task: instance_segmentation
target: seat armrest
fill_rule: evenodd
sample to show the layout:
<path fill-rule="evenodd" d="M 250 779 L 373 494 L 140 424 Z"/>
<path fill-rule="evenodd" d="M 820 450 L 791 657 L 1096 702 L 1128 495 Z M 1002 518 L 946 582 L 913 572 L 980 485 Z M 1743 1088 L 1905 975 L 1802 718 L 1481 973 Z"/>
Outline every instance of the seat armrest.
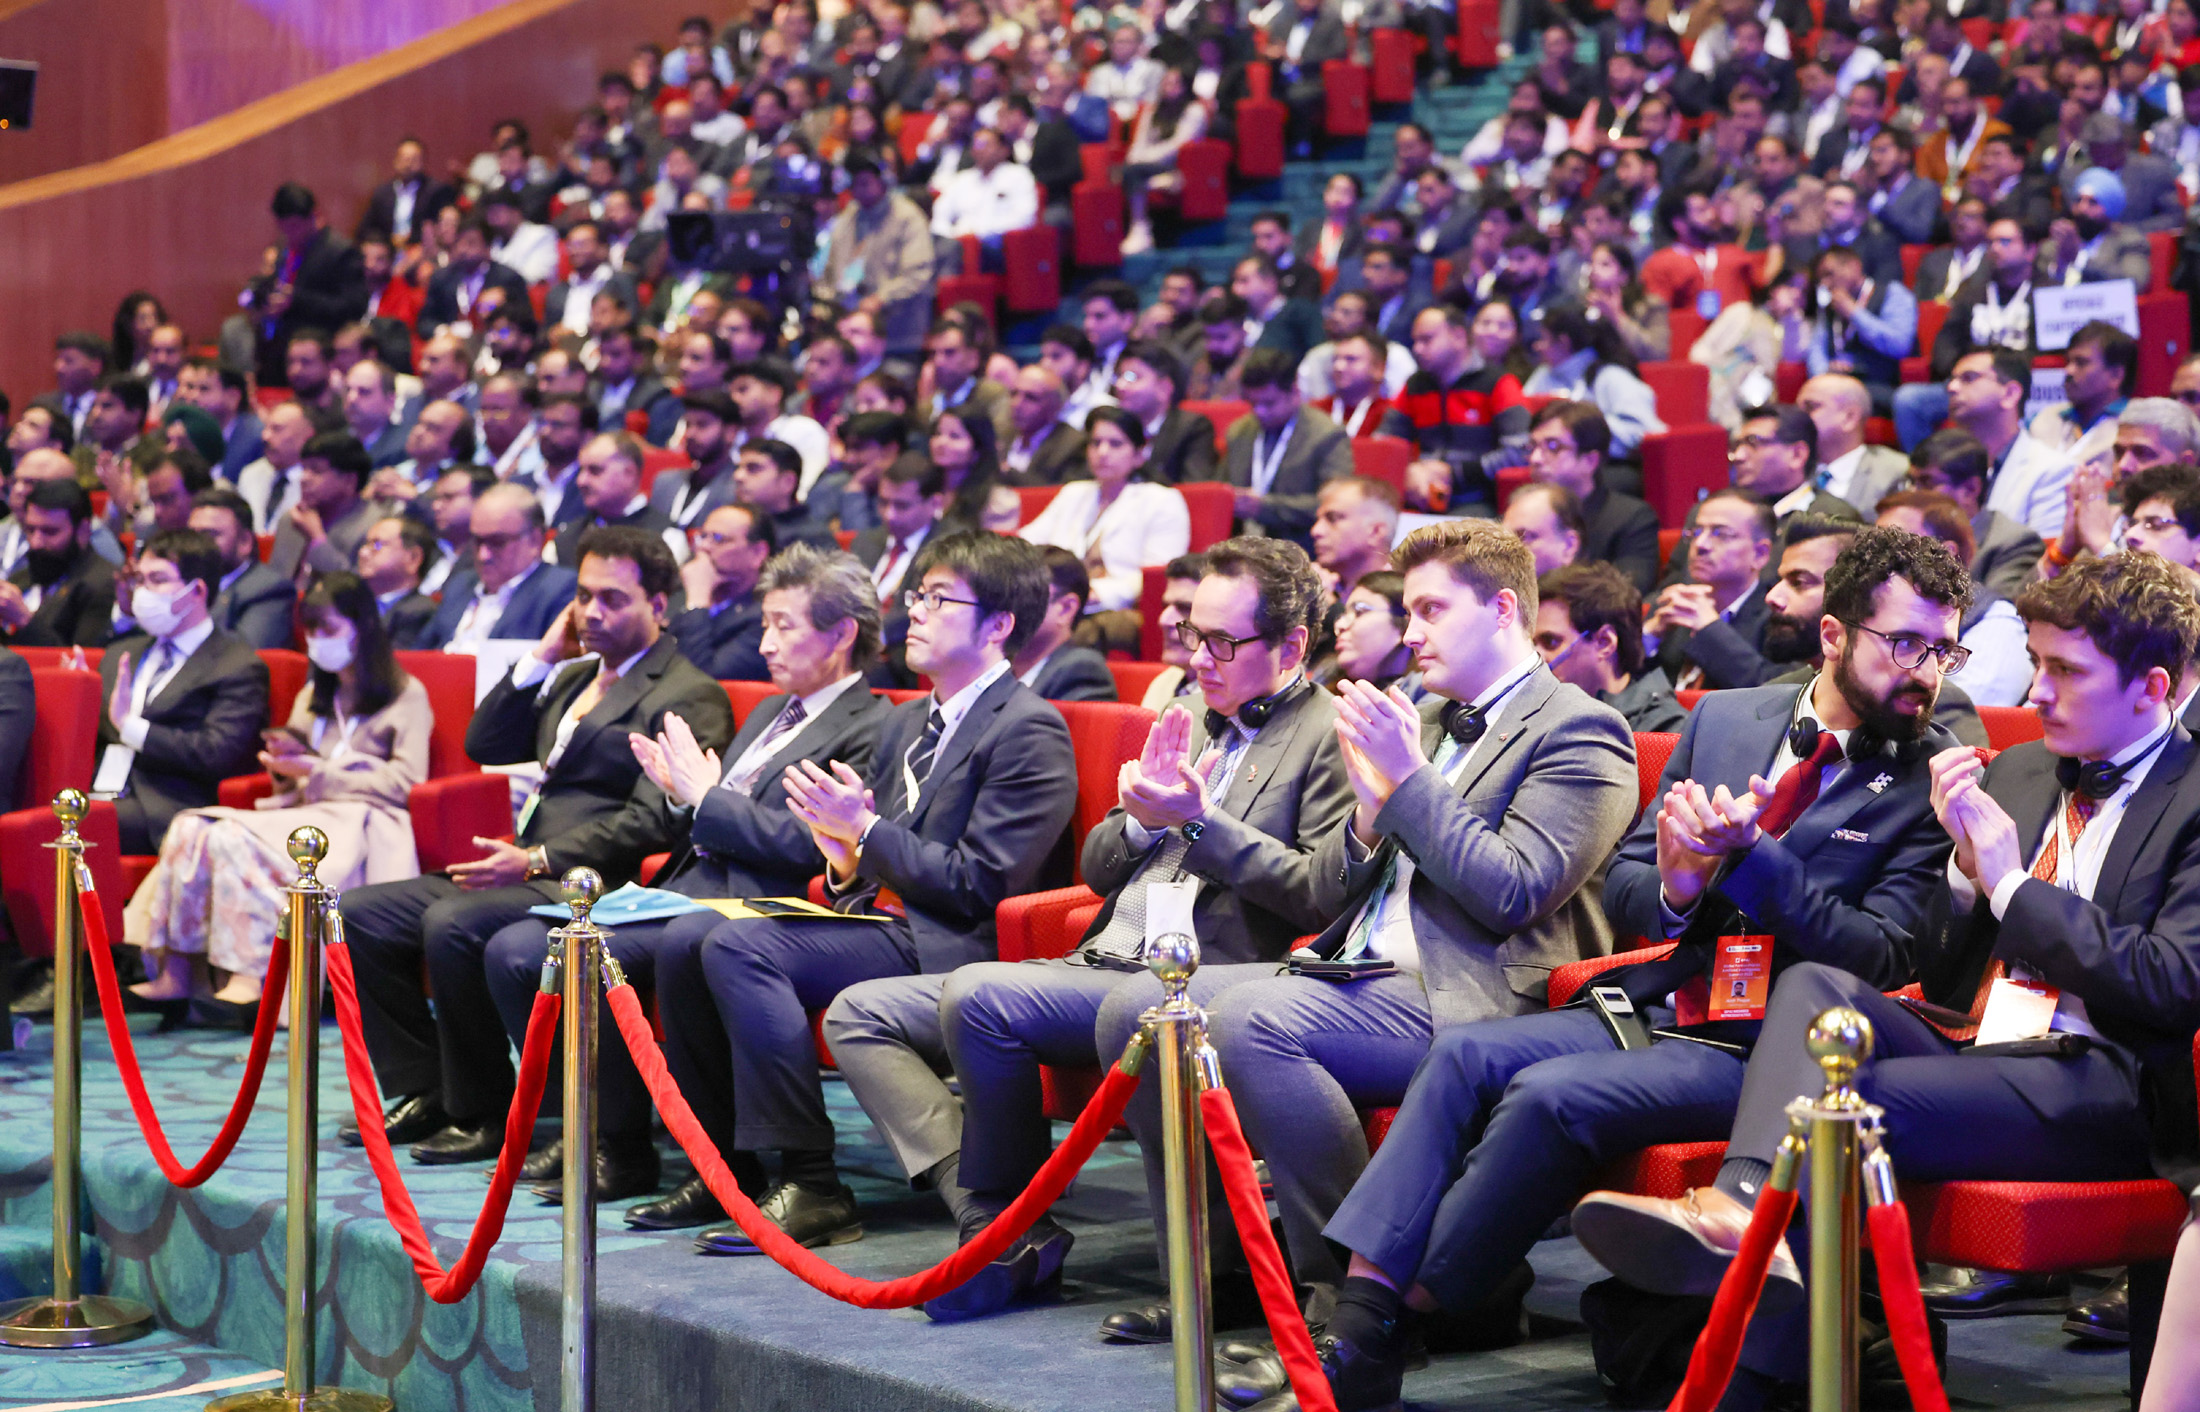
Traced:
<path fill-rule="evenodd" d="M 998 906 L 996 916 L 999 960 L 1006 961 L 1059 958 L 1070 953 L 1079 938 L 1068 926 L 1072 913 L 1101 901 L 1095 891 L 1082 885 L 1006 898 Z"/>
<path fill-rule="evenodd" d="M 1673 942 L 1656 946 L 1617 952 L 1610 955 L 1566 964 L 1553 969 L 1548 979 L 1548 1003 L 1551 1008 L 1557 1008 L 1570 1002 L 1583 986 L 1596 976 L 1620 966 L 1662 959 L 1674 950 Z"/>
<path fill-rule="evenodd" d="M 483 850 L 473 843 L 474 837 L 503 838 L 514 832 L 509 779 L 498 773 L 472 773 L 429 780 L 413 788 L 408 799 L 421 871 L 434 872 L 484 856 Z"/>

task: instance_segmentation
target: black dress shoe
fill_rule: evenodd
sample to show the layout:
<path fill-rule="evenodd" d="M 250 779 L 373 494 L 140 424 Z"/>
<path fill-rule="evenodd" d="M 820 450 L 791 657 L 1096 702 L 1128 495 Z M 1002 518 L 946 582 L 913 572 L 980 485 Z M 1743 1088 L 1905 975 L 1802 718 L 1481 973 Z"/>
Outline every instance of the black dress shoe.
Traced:
<path fill-rule="evenodd" d="M 1963 1267 L 1933 1265 L 1928 1267 L 1920 1288 L 1926 1308 L 1946 1319 L 1980 1318 L 2022 1313 L 2057 1312 L 2069 1307 L 2070 1285 L 2067 1275 L 2016 1274 Z"/>
<path fill-rule="evenodd" d="M 614 1150 L 600 1145 L 594 1159 L 593 1170 L 596 1199 L 600 1202 L 611 1202 L 654 1193 L 661 1183 L 661 1161 L 654 1144 L 646 1142 Z M 548 1205 L 562 1205 L 563 1186 L 561 1170 L 557 1179 L 537 1184 L 532 1188 Z"/>
<path fill-rule="evenodd" d="M 520 1180 L 531 1185 L 558 1183 L 562 1177 L 563 1161 L 563 1137 L 553 1140 L 545 1146 L 530 1153 L 521 1165 L 518 1175 Z"/>
<path fill-rule="evenodd" d="M 225 1001 L 209 996 L 182 1001 L 141 1001 L 147 1007 L 162 1015 L 161 1031 L 183 1026 L 250 1033 L 256 1029 L 260 1007 L 259 1002 L 244 1003 Z"/>
<path fill-rule="evenodd" d="M 2095 1342 L 2124 1345 L 2130 1342 L 2129 1307 L 2129 1281 L 2127 1272 L 2120 1275 L 2097 1295 L 2071 1308 L 2061 1326 L 2064 1331 L 2081 1339 Z"/>
<path fill-rule="evenodd" d="M 1158 1300 L 1135 1308 L 1115 1311 L 1103 1318 L 1099 1329 L 1103 1340 L 1110 1343 L 1150 1345 L 1170 1342 L 1173 1336 L 1173 1326 L 1170 1303 L 1165 1300 Z"/>
<path fill-rule="evenodd" d="M 809 1190 L 791 1182 L 782 1182 L 758 1205 L 761 1212 L 797 1243 L 807 1248 L 850 1243 L 862 1239 L 863 1230 L 853 1192 L 843 1184 L 829 1195 Z M 760 1254 L 760 1250 L 735 1223 L 708 1228 L 697 1235 L 695 1243 L 703 1254 L 736 1256 Z"/>
<path fill-rule="evenodd" d="M 55 990 L 53 974 L 50 965 L 41 968 L 37 976 L 26 984 L 24 988 L 11 1002 L 9 1007 L 11 1014 L 35 1018 L 50 1017 L 54 1008 Z"/>
<path fill-rule="evenodd" d="M 625 1222 L 629 1228 L 643 1230 L 675 1230 L 724 1222 L 727 1218 L 726 1212 L 700 1177 L 691 1177 L 665 1198 L 633 1206 L 625 1214 Z"/>
<path fill-rule="evenodd" d="M 1050 1219 L 1042 1218 L 1010 1247 L 961 1286 L 924 1304 L 924 1312 L 936 1322 L 956 1322 L 996 1313 L 1017 1304 L 1038 1302 L 1059 1295 L 1063 1266 L 1074 1241 L 1073 1235 Z"/>
<path fill-rule="evenodd" d="M 427 1165 L 451 1165 L 494 1159 L 502 1149 L 503 1131 L 501 1126 L 489 1124 L 466 1126 L 454 1124 L 410 1147 L 410 1155 L 415 1162 Z"/>
<path fill-rule="evenodd" d="M 1265 1328 L 1265 1312 L 1249 1273 L 1241 1267 L 1216 1277 L 1210 1294 L 1215 1329 Z M 1131 1309 L 1119 1310 L 1103 1318 L 1100 1331 L 1104 1341 L 1121 1344 L 1154 1344 L 1170 1342 L 1173 1335 L 1169 1302 L 1163 1299 Z M 1250 1343 L 1223 1345 L 1259 1352 Z"/>
<path fill-rule="evenodd" d="M 436 1135 L 450 1126 L 450 1120 L 442 1109 L 438 1095 L 424 1094 L 399 1097 L 388 1104 L 384 1117 L 385 1136 L 393 1147 L 415 1143 Z M 337 1137 L 344 1146 L 361 1147 L 364 1140 L 354 1122 L 338 1126 Z"/>
<path fill-rule="evenodd" d="M 1233 1352 L 1253 1351 L 1252 1356 L 1232 1358 L 1217 1366 L 1216 1401 L 1227 1408 L 1249 1409 L 1268 1406 L 1267 1400 L 1291 1393 L 1288 1371 L 1274 1346 L 1240 1342 L 1228 1345 Z M 1429 1366 L 1428 1347 L 1417 1328 L 1408 1334 L 1401 1365 L 1403 1371 L 1414 1371 Z M 1311 1329 L 1319 1348 L 1323 1329 Z M 1218 1360 L 1223 1358 L 1222 1348 L 1218 1347 Z"/>

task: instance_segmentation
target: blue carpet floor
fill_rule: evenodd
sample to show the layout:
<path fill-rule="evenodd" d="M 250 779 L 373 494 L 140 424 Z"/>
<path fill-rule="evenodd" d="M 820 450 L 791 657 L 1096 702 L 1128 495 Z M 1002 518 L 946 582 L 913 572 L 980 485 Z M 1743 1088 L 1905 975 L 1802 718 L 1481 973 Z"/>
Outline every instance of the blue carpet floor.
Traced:
<path fill-rule="evenodd" d="M 920 1313 L 851 1310 L 811 1291 L 765 1261 L 697 1257 L 684 1236 L 638 1236 L 607 1210 L 600 1243 L 599 1406 L 630 1412 L 715 1410 L 885 1412 L 1068 1412 L 1169 1406 L 1169 1350 L 1103 1346 L 1093 1331 L 1102 1312 L 1159 1293 L 1134 1148 L 1107 1143 L 1061 1207 L 1078 1241 L 1062 1303 L 959 1326 L 934 1325 Z M 211 1397 L 258 1384 L 204 1385 L 265 1374 L 281 1362 L 283 1041 L 255 1117 L 230 1165 L 196 1193 L 169 1189 L 145 1153 L 100 1032 L 86 1043 L 85 1177 L 96 1239 L 87 1255 L 109 1290 L 153 1304 L 162 1329 L 138 1343 L 74 1354 L 0 1350 L 0 1412 L 82 1406 L 195 1412 Z M 332 1141 L 344 1089 L 333 1029 L 323 1037 L 319 1330 L 322 1380 L 388 1393 L 403 1412 L 549 1412 L 557 1403 L 557 1213 L 522 1195 L 478 1291 L 453 1307 L 428 1304 L 395 1242 L 362 1155 Z M 1407 1383 L 1415 1409 L 1563 1409 L 1604 1405 L 1575 1312 L 1579 1292 L 1598 1272 L 1571 1241 L 1551 1241 L 1536 1251 L 1535 1337 L 1504 1352 L 1442 1358 Z M 2049 1317 L 1954 1325 L 1949 1382 L 1957 1407 L 2102 1412 L 2125 1408 L 2123 1355 L 2076 1351 Z M 0 1298 L 44 1290 L 49 1268 L 50 1031 L 40 1028 L 28 1050 L 0 1055 Z M 934 1199 L 911 1195 L 845 1087 L 827 1084 L 848 1177 L 866 1206 L 867 1239 L 829 1252 L 844 1269 L 880 1279 L 917 1270 L 947 1253 L 951 1233 Z M 138 1035 L 156 1101 L 187 1161 L 212 1137 L 236 1081 L 245 1038 L 194 1033 L 158 1037 Z M 484 1194 L 485 1165 L 435 1169 L 406 1165 L 406 1176 L 441 1255 L 452 1259 Z"/>

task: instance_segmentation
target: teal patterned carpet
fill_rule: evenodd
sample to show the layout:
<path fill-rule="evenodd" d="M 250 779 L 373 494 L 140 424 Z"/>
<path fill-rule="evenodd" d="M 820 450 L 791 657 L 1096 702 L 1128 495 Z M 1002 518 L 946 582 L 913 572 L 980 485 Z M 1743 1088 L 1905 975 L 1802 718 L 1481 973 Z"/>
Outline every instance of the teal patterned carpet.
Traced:
<path fill-rule="evenodd" d="M 852 1310 L 815 1293 L 765 1261 L 700 1258 L 683 1235 L 637 1236 L 608 1209 L 600 1229 L 598 1406 L 608 1412 L 1070 1412 L 1170 1407 L 1169 1350 L 1103 1346 L 1094 1333 L 1101 1313 L 1160 1294 L 1135 1147 L 1105 1143 L 1060 1210 L 1078 1239 L 1062 1303 L 962 1325 L 934 1325 L 920 1313 Z M 260 1106 L 228 1167 L 195 1193 L 171 1189 L 146 1153 L 99 1029 L 86 1036 L 85 1187 L 92 1213 L 88 1284 L 153 1305 L 160 1329 L 139 1342 L 78 1353 L 0 1349 L 0 1412 L 123 1407 L 132 1412 L 197 1412 L 214 1396 L 276 1384 L 282 1352 L 283 1039 L 279 1038 Z M 477 1292 L 449 1308 L 427 1302 L 388 1224 L 363 1155 L 332 1139 L 345 1096 L 335 1031 L 322 1032 L 321 1267 L 317 1293 L 320 1380 L 389 1394 L 401 1412 L 554 1412 L 558 1401 L 558 1217 L 522 1192 Z M 1525 1412 L 1604 1406 L 1575 1310 L 1581 1287 L 1601 1274 L 1570 1239 L 1538 1247 L 1530 1340 L 1501 1352 L 1443 1357 L 1408 1380 L 1409 1407 L 1434 1412 L 1494 1407 Z M 2122 1353 L 2078 1350 L 2047 1316 L 1953 1325 L 1949 1384 L 1958 1407 L 2122 1412 Z M 28 1050 L 0 1053 L 0 1299 L 50 1288 L 50 1029 L 38 1029 Z M 829 1252 L 837 1265 L 876 1279 L 913 1272 L 947 1254 L 952 1231 L 935 1199 L 911 1194 L 844 1085 L 825 1088 L 841 1133 L 843 1168 L 865 1206 L 867 1239 Z M 156 1037 L 140 1018 L 136 1035 L 155 1100 L 183 1160 L 194 1160 L 219 1126 L 240 1071 L 247 1038 L 198 1032 Z M 432 1169 L 405 1163 L 403 1169 L 441 1258 L 454 1259 L 486 1192 L 486 1165 Z M 667 1183 L 687 1174 L 676 1154 L 668 1160 Z"/>

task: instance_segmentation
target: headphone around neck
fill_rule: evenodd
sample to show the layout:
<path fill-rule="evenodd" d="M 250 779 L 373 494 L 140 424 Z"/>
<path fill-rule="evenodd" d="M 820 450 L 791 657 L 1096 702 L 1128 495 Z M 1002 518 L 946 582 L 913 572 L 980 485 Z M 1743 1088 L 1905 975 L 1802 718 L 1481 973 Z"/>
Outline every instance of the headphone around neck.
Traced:
<path fill-rule="evenodd" d="M 1249 701 L 1240 707 L 1235 715 L 1235 721 L 1248 731 L 1257 731 L 1267 724 L 1274 714 L 1291 700 L 1301 688 L 1311 689 L 1312 683 L 1301 673 L 1289 684 L 1268 696 Z M 1204 722 L 1209 739 L 1216 742 L 1222 739 L 1232 723 L 1233 718 L 1211 708 L 1205 712 Z"/>

